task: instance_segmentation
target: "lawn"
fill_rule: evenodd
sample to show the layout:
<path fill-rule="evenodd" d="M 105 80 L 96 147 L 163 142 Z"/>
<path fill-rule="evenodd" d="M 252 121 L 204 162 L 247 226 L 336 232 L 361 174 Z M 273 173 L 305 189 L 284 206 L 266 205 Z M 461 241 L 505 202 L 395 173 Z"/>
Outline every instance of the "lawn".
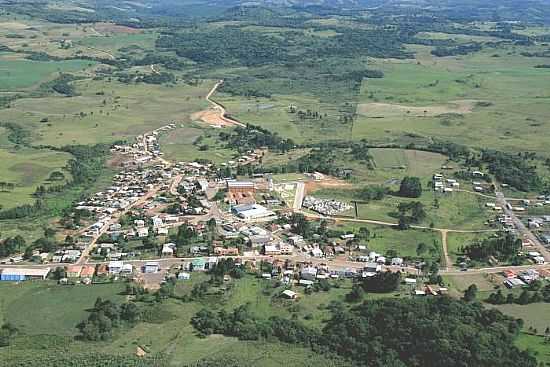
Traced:
<path fill-rule="evenodd" d="M 23 59 L 16 59 L 4 57 L 0 53 L 0 91 L 16 91 L 28 88 L 36 85 L 54 76 L 54 74 L 62 72 L 73 72 L 80 71 L 88 67 L 94 62 L 83 60 L 49 61 L 34 61 Z"/>
<path fill-rule="evenodd" d="M 24 283 L 6 283 L 0 284 L 0 294 L 7 295 L 7 299 L 2 301 L 1 318 L 9 321 L 27 335 L 49 334 L 63 336 L 72 336 L 76 334 L 75 326 L 87 316 L 86 310 L 91 308 L 98 297 L 122 301 L 124 296 L 118 295 L 124 288 L 122 283 L 87 286 L 80 285 L 72 286 L 61 286 L 48 282 L 28 282 Z"/>

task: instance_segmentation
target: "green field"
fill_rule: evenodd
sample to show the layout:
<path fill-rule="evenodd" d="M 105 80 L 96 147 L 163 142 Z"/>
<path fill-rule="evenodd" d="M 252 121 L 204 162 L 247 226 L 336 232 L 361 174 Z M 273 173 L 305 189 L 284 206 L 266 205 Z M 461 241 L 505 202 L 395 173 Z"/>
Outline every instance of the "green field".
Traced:
<path fill-rule="evenodd" d="M 80 71 L 90 66 L 93 62 L 82 60 L 58 61 L 34 61 L 22 59 L 14 59 L 8 58 L 4 55 L 0 54 L 0 87 L 1 91 L 7 91 L 11 92 L 20 90 L 31 87 L 52 77 L 55 73 Z"/>
<path fill-rule="evenodd" d="M 533 303 L 528 305 L 507 304 L 503 305 L 493 306 L 505 314 L 512 316 L 516 318 L 520 318 L 524 320 L 524 328 L 526 329 L 532 327 L 538 330 L 538 332 L 542 334 L 547 327 L 550 327 L 550 304 L 546 303 Z"/>
<path fill-rule="evenodd" d="M 488 147 L 501 150 L 521 150 L 528 149 L 546 154 L 542 137 L 545 135 L 544 116 L 548 113 L 546 100 L 550 97 L 546 86 L 550 80 L 550 71 L 533 67 L 543 62 L 542 58 L 526 58 L 519 55 L 520 49 L 497 48 L 485 50 L 464 56 L 439 58 L 429 55 L 429 48 L 420 46 L 410 47 L 418 52 L 415 60 L 405 61 L 376 60 L 373 65 L 385 72 L 385 78 L 365 80 L 363 84 L 358 107 L 359 116 L 353 127 L 353 139 L 365 138 L 378 141 L 402 141 L 404 135 L 410 133 L 426 137 L 436 137 L 476 147 Z M 480 106 L 479 100 L 491 103 L 486 107 Z M 505 88 L 504 85 L 514 85 L 514 88 Z"/>
<path fill-rule="evenodd" d="M 220 129 L 210 128 L 199 125 L 186 126 L 173 130 L 161 136 L 160 140 L 161 148 L 164 154 L 165 158 L 175 161 L 191 161 L 197 159 L 207 159 L 217 163 L 223 163 L 233 159 L 235 152 L 225 147 L 225 145 L 216 139 Z M 199 146 L 206 146 L 208 150 L 200 150 Z M 201 143 L 194 144 L 200 137 Z"/>
<path fill-rule="evenodd" d="M 439 248 L 441 248 L 441 237 L 439 233 L 431 230 L 421 230 L 411 229 L 403 231 L 393 227 L 378 225 L 348 222 L 337 222 L 334 228 L 339 230 L 352 231 L 356 231 L 361 227 L 367 227 L 370 232 L 370 239 L 366 244 L 369 250 L 384 254 L 389 250 L 395 250 L 400 257 L 417 257 L 416 249 L 419 243 L 423 243 L 430 247 L 435 244 Z"/>
<path fill-rule="evenodd" d="M 34 283 L 8 283 L 0 284 L 0 291 L 3 296 L 0 318 L 11 322 L 24 333 L 28 335 L 34 335 L 47 334 L 63 336 L 75 336 L 76 332 L 75 326 L 86 317 L 86 309 L 90 308 L 98 297 L 106 298 L 120 301 L 124 298 L 117 294 L 123 290 L 123 284 L 112 284 L 88 286 L 60 286 L 55 284 L 39 282 Z"/>
<path fill-rule="evenodd" d="M 15 184 L 14 190 L 6 190 L 0 193 L 0 203 L 5 208 L 34 202 L 32 195 L 35 191 L 38 185 L 43 185 L 46 187 L 50 184 L 57 185 L 61 184 L 65 181 L 54 181 L 50 183 L 47 180 L 51 172 L 56 171 L 62 171 L 67 179 L 71 175 L 63 170 L 68 160 L 72 157 L 69 153 L 58 152 L 47 150 L 38 150 L 26 148 L 16 150 L 8 150 L 0 149 L 0 172 L 2 172 L 2 181 Z"/>
<path fill-rule="evenodd" d="M 207 81 L 196 87 L 180 84 L 173 86 L 140 84 L 134 85 L 125 84 L 112 80 L 95 81 L 91 80 L 83 80 L 74 83 L 79 96 L 70 97 L 23 98 L 12 103 L 12 107 L 1 111 L 7 121 L 18 121 L 22 126 L 33 130 L 37 143 L 58 146 L 69 144 L 91 144 L 99 142 L 112 142 L 123 139 L 128 139 L 172 122 L 191 122 L 191 113 L 208 107 L 204 97 L 212 85 Z M 40 123 L 42 118 L 48 118 L 48 123 Z"/>
<path fill-rule="evenodd" d="M 539 361 L 546 364 L 550 363 L 550 345 L 545 341 L 544 337 L 540 336 L 530 335 L 532 334 L 521 333 L 516 341 L 516 345 L 521 348 L 532 351 L 536 356 Z"/>

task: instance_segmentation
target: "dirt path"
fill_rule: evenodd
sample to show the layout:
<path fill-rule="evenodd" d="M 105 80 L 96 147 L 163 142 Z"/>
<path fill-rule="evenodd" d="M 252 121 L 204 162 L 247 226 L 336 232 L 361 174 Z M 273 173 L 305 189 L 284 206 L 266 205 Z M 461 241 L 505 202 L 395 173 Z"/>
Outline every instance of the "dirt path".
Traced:
<path fill-rule="evenodd" d="M 444 267 L 445 271 L 449 271 L 453 264 L 450 257 L 448 253 L 447 238 L 448 231 L 446 230 L 440 230 L 442 241 L 443 257 L 445 262 Z"/>

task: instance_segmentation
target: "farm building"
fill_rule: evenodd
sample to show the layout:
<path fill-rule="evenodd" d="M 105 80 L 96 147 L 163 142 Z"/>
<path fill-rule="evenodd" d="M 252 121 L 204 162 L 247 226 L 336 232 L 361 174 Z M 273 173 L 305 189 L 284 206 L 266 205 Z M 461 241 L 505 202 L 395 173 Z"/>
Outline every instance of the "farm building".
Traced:
<path fill-rule="evenodd" d="M 5 269 L 1 270 L 0 275 L 0 281 L 20 281 L 31 280 L 36 279 L 45 280 L 50 271 L 50 268 L 38 269 L 31 269 L 18 268 L 14 269 Z"/>

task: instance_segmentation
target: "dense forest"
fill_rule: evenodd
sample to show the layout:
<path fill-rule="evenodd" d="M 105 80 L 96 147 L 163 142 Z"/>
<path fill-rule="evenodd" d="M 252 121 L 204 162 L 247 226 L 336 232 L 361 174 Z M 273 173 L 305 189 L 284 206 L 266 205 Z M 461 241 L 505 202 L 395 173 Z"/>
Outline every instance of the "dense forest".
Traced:
<path fill-rule="evenodd" d="M 335 303 L 332 307 L 331 318 L 321 331 L 309 328 L 296 321 L 275 317 L 265 318 L 254 315 L 246 305 L 236 308 L 232 312 L 201 310 L 192 319 L 193 326 L 204 335 L 216 333 L 237 337 L 244 340 L 253 340 L 274 338 L 287 343 L 304 345 L 322 353 L 333 353 L 344 357 L 356 366 L 479 366 L 537 366 L 536 360 L 526 352 L 521 351 L 512 344 L 521 326 L 521 322 L 505 316 L 497 310 L 486 310 L 479 304 L 453 300 L 446 297 L 439 298 L 367 301 L 349 311 Z"/>

